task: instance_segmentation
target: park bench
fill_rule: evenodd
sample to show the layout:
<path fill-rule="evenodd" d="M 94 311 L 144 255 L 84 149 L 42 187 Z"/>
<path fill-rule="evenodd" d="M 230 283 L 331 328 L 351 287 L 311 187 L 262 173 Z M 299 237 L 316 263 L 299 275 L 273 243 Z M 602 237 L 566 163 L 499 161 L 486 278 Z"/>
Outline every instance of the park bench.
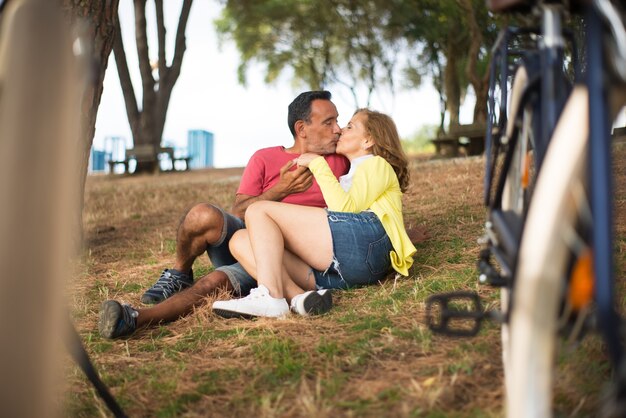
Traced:
<path fill-rule="evenodd" d="M 184 169 L 185 171 L 189 169 L 189 163 L 190 157 L 174 157 L 174 149 L 171 147 L 159 147 L 155 154 L 153 145 L 140 145 L 126 150 L 125 151 L 125 156 L 124 160 L 112 161 L 114 160 L 108 162 L 109 166 L 109 173 L 113 175 L 115 167 L 121 163 L 124 167 L 124 172 L 128 172 L 129 168 L 129 162 L 134 159 L 137 163 L 147 161 L 153 161 L 156 154 L 158 161 L 158 156 L 163 154 L 167 155 L 172 163 L 172 170 L 176 170 L 176 161 L 184 161 Z"/>
<path fill-rule="evenodd" d="M 452 126 L 449 131 L 431 140 L 434 145 L 438 155 L 454 157 L 460 155 L 462 150 L 464 155 L 479 155 L 484 151 L 486 127 L 482 124 L 469 124 L 463 125 Z"/>
<path fill-rule="evenodd" d="M 626 127 L 615 127 L 612 132 L 612 138 L 616 141 L 622 142 L 626 141 Z"/>
<path fill-rule="evenodd" d="M 480 124 L 470 124 L 466 125 L 460 125 L 452 127 L 448 132 L 433 139 L 431 141 L 435 146 L 437 155 L 453 157 L 460 155 L 480 155 L 484 150 L 486 129 L 484 125 Z M 613 129 L 612 136 L 615 140 L 626 141 L 626 127 L 617 127 Z M 494 135 L 496 130 L 494 127 Z"/>

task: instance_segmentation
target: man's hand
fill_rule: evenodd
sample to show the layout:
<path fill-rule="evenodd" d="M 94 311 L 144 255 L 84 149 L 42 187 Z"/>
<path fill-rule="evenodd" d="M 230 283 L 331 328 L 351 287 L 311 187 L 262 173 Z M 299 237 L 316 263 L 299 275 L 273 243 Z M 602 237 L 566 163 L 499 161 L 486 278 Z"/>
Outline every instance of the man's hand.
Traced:
<path fill-rule="evenodd" d="M 280 169 L 280 180 L 270 189 L 258 196 L 251 196 L 240 194 L 236 195 L 235 201 L 232 208 L 231 213 L 243 219 L 245 212 L 249 205 L 257 201 L 263 200 L 280 201 L 290 194 L 304 192 L 312 185 L 313 180 L 313 176 L 307 167 L 300 166 L 293 170 L 289 171 L 296 163 L 292 159 Z"/>
<path fill-rule="evenodd" d="M 274 187 L 284 195 L 283 198 L 290 194 L 304 192 L 312 185 L 313 180 L 313 176 L 307 167 L 299 166 L 294 170 L 289 170 L 297 163 L 294 161 L 290 161 L 280 169 L 280 180 Z"/>

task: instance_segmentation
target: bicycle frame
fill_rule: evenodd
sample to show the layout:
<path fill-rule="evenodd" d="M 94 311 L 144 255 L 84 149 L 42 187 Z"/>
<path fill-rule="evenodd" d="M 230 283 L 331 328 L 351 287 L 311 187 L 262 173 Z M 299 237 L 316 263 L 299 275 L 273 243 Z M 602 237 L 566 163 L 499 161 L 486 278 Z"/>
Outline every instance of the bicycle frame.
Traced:
<path fill-rule="evenodd" d="M 587 14 L 587 57 L 588 63 L 586 83 L 589 94 L 589 157 L 589 165 L 591 189 L 591 208 L 594 220 L 592 243 L 594 251 L 595 296 L 598 312 L 599 325 L 608 346 L 612 362 L 615 367 L 620 366 L 623 356 L 623 348 L 619 340 L 619 319 L 614 308 L 613 271 L 614 273 L 612 222 L 613 218 L 612 207 L 611 142 L 610 134 L 611 124 L 609 117 L 614 114 L 609 107 L 605 79 L 607 72 L 602 48 L 598 48 L 597 40 L 602 39 L 603 33 L 601 18 L 596 8 L 590 8 Z"/>
<path fill-rule="evenodd" d="M 609 0 L 592 0 L 586 6 L 586 42 L 585 79 L 579 76 L 575 44 L 571 51 L 576 70 L 576 88 L 564 98 L 561 68 L 564 58 L 564 40 L 572 37 L 560 25 L 558 5 L 536 2 L 543 12 L 542 29 L 508 28 L 501 32 L 492 50 L 493 58 L 490 70 L 484 188 L 484 203 L 488 209 L 484 246 L 479 259 L 480 282 L 504 288 L 502 304 L 505 315 L 489 312 L 474 312 L 470 315 L 448 309 L 446 297 L 426 301 L 428 316 L 433 302 L 441 301 L 439 307 L 446 318 L 475 318 L 478 324 L 486 317 L 497 318 L 503 322 L 503 343 L 515 353 L 503 357 L 516 359 L 511 366 L 516 379 L 507 380 L 507 389 L 515 400 L 507 406 L 510 414 L 550 415 L 552 382 L 549 377 L 541 378 L 541 388 L 532 388 L 533 378 L 543 373 L 547 377 L 555 359 L 551 355 L 558 330 L 571 316 L 563 314 L 565 321 L 560 324 L 561 302 L 570 303 L 563 294 L 568 285 L 564 280 L 574 256 L 566 237 L 581 222 L 581 206 L 571 205 L 571 197 L 582 190 L 582 201 L 590 207 L 590 217 L 584 217 L 584 244 L 593 254 L 593 304 L 597 327 L 606 343 L 615 375 L 613 404 L 620 411 L 626 411 L 626 363 L 620 335 L 622 322 L 615 308 L 613 244 L 613 195 L 611 149 L 611 122 L 616 113 L 626 102 L 626 30 L 618 13 Z M 505 185 L 514 155 L 523 155 L 516 151 L 517 141 L 531 142 L 536 161 L 536 189 L 531 193 L 537 204 L 529 204 L 526 194 L 512 212 L 503 207 Z M 541 33 L 541 41 L 534 53 L 539 57 L 540 68 L 537 73 L 530 72 L 524 82 L 525 91 L 509 104 L 508 91 L 509 83 L 517 90 L 517 76 L 512 83 L 511 56 L 520 57 L 517 62 L 525 60 L 523 52 L 512 48 L 512 40 L 521 35 Z M 532 92 L 539 93 L 540 128 L 528 137 L 513 119 L 529 105 Z M 514 329 L 516 342 L 540 338 L 545 342 L 526 344 L 521 350 L 508 340 L 508 333 Z M 463 335 L 441 325 L 438 331 L 448 334 Z M 550 353 L 535 362 L 531 358 L 542 350 Z M 603 42 L 607 33 L 611 33 L 614 44 Z M 573 317 L 585 321 L 588 310 Z M 498 162 L 502 163 L 498 177 L 496 171 Z M 495 91 L 499 88 L 499 105 Z M 568 161 L 562 168 L 559 161 Z M 548 208 L 548 217 L 541 211 Z"/>

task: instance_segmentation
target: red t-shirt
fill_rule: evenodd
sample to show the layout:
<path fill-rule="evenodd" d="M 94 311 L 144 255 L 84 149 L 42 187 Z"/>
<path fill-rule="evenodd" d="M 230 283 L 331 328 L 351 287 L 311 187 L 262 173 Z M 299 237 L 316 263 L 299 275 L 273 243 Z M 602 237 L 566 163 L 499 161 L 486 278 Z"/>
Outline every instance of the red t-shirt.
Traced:
<path fill-rule="evenodd" d="M 255 152 L 250 159 L 243 173 L 237 194 L 243 194 L 251 196 L 258 196 L 274 186 L 280 180 L 280 169 L 290 161 L 296 159 L 301 154 L 287 153 L 283 146 L 278 146 L 261 149 Z M 311 187 L 304 192 L 291 194 L 284 198 L 282 202 L 318 207 L 326 207 L 319 185 L 314 179 Z M 349 167 L 349 162 L 344 156 L 334 154 L 324 156 L 335 176 L 338 177 L 346 173 Z"/>

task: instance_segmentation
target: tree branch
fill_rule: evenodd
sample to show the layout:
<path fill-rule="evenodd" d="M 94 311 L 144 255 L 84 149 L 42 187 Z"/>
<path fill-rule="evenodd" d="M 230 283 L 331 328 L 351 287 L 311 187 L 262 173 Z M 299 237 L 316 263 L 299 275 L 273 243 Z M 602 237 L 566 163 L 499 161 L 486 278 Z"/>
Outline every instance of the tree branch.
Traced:
<path fill-rule="evenodd" d="M 150 108 L 146 104 L 154 99 L 154 86 L 155 82 L 152 74 L 152 70 L 149 57 L 148 42 L 146 32 L 145 6 L 146 0 L 134 0 L 135 8 L 135 30 L 139 67 L 142 80 L 143 90 L 143 109 Z"/>
<path fill-rule="evenodd" d="M 184 0 L 179 21 L 176 37 L 175 46 L 175 51 L 170 70 L 173 74 L 172 76 L 175 81 L 177 79 L 181 69 L 183 56 L 186 49 L 186 40 L 185 33 L 192 2 L 192 0 Z"/>
<path fill-rule="evenodd" d="M 186 49 L 186 40 L 185 33 L 191 6 L 193 0 L 184 0 L 181 10 L 175 43 L 175 52 L 170 67 L 167 67 L 162 75 L 160 71 L 159 84 L 159 93 L 157 97 L 157 106 L 159 114 L 158 122 L 159 126 L 159 132 L 162 132 L 165 122 L 167 110 L 173 88 L 181 72 L 183 56 Z"/>
<path fill-rule="evenodd" d="M 158 60 L 159 80 L 163 77 L 167 70 L 166 53 L 166 30 L 164 20 L 163 4 L 163 0 L 155 0 L 156 16 L 157 29 L 158 37 Z"/>
<path fill-rule="evenodd" d="M 116 64 L 125 103 L 125 105 L 133 137 L 136 137 L 139 130 L 139 112 L 135 95 L 129 71 L 121 33 L 119 18 L 115 21 L 115 30 L 113 48 Z"/>
<path fill-rule="evenodd" d="M 482 42 L 482 36 L 480 28 L 478 26 L 472 4 L 470 0 L 457 0 L 459 4 L 465 12 L 465 18 L 469 31 L 470 41 L 470 45 L 468 53 L 468 60 L 466 68 L 466 74 L 475 90 L 481 86 L 481 78 L 477 73 L 477 66 L 478 56 Z"/>

